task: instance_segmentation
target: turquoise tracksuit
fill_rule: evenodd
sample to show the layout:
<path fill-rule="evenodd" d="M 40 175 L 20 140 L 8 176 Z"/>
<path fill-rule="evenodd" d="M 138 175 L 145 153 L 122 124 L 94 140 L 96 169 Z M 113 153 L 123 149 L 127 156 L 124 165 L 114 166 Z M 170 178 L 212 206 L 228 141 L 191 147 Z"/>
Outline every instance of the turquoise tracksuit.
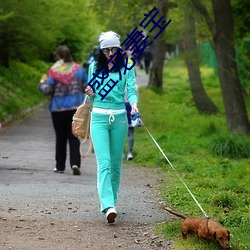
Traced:
<path fill-rule="evenodd" d="M 97 163 L 97 187 L 101 205 L 101 211 L 105 211 L 106 208 L 115 207 L 118 196 L 118 191 L 120 183 L 121 173 L 122 157 L 128 129 L 128 124 L 124 100 L 124 92 L 126 87 L 127 96 L 130 104 L 137 103 L 137 98 L 134 69 L 127 71 L 127 75 L 123 75 L 123 69 L 121 70 L 122 74 L 122 78 L 103 100 L 101 100 L 102 96 L 97 93 L 100 89 L 95 89 L 96 93 L 95 98 L 90 97 L 93 101 L 93 110 L 91 116 L 90 132 L 94 147 Z M 103 82 L 102 87 L 111 79 L 115 81 L 119 80 L 119 72 L 111 72 L 107 78 Z M 88 79 L 88 84 L 93 77 L 92 72 L 95 64 L 91 64 L 89 68 Z M 101 81 L 97 77 L 96 79 L 101 83 Z M 97 107 L 98 111 L 94 111 Z M 97 84 L 93 87 L 96 88 Z"/>

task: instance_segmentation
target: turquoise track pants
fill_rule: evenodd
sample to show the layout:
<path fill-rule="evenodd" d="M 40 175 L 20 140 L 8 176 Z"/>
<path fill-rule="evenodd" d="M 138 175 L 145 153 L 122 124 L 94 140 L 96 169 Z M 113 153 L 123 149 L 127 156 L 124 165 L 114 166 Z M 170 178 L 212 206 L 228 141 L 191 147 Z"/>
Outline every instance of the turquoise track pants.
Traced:
<path fill-rule="evenodd" d="M 109 114 L 103 114 L 92 112 L 91 115 L 91 121 L 90 132 L 94 147 L 97 163 L 97 187 L 100 200 L 101 204 L 101 211 L 104 212 L 106 208 L 115 207 L 118 197 L 118 191 L 120 184 L 121 175 L 122 159 L 123 152 L 127 134 L 128 128 L 128 123 L 127 119 L 126 112 L 122 113 L 114 114 L 112 120 Z"/>

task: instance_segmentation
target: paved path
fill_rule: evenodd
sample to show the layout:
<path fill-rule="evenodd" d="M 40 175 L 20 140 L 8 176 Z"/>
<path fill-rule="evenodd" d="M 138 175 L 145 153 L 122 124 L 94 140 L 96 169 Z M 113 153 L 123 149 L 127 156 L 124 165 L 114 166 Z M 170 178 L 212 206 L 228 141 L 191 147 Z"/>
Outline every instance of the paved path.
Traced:
<path fill-rule="evenodd" d="M 144 73 L 144 70 L 143 70 L 136 68 L 136 82 L 138 86 L 139 87 L 143 87 L 147 86 L 148 82 L 148 80 L 149 76 Z"/>
<path fill-rule="evenodd" d="M 13 203 L 18 201 L 23 202 L 33 194 L 37 201 L 44 203 L 47 198 L 53 204 L 54 195 L 61 197 L 74 196 L 80 209 L 93 211 L 95 217 L 102 220 L 102 215 L 96 213 L 99 209 L 99 201 L 97 196 L 96 183 L 96 162 L 94 153 L 82 160 L 82 176 L 73 176 L 68 162 L 65 174 L 56 174 L 51 171 L 55 165 L 54 157 L 55 137 L 49 112 L 46 107 L 12 127 L 3 129 L 0 133 L 0 183 L 1 191 L 0 196 L 7 194 L 4 206 L 11 207 Z M 140 183 L 139 177 L 133 174 L 133 171 L 143 173 L 144 169 L 130 171 L 128 166 L 124 165 L 124 179 L 121 190 L 121 195 L 127 202 L 120 202 L 121 210 L 125 210 L 128 205 L 132 207 L 135 201 L 128 198 L 132 195 L 141 193 L 141 188 L 144 189 L 144 185 L 151 184 L 146 182 Z M 143 221 L 155 221 L 158 214 L 153 214 L 147 217 L 143 216 L 143 218 L 136 218 Z M 147 78 L 144 74 L 138 72 L 138 84 L 143 85 L 143 81 Z M 142 195 L 137 197 L 136 201 L 142 203 L 147 198 Z M 128 220 L 134 220 L 140 212 L 125 218 Z M 83 200 L 90 199 L 82 204 L 79 197 L 83 197 Z M 80 213 L 75 213 L 72 218 L 77 218 Z M 86 219 L 93 219 L 86 213 Z M 142 204 L 138 204 L 138 209 L 143 208 Z M 7 198 L 11 193 L 12 199 Z M 60 213 L 54 214 L 60 217 Z M 130 184 L 134 185 L 133 188 Z"/>
<path fill-rule="evenodd" d="M 28 249 L 31 244 L 33 249 L 116 249 L 123 246 L 119 249 L 151 249 L 165 247 L 164 244 L 152 244 L 152 237 L 144 232 L 148 231 L 152 232 L 154 223 L 165 221 L 168 215 L 159 208 L 159 201 L 157 192 L 152 188 L 158 181 L 159 177 L 156 170 L 135 167 L 124 164 L 122 182 L 119 201 L 117 205 L 118 213 L 116 232 L 124 234 L 123 238 L 116 237 L 106 242 L 105 233 L 101 234 L 95 241 L 90 237 L 98 231 L 110 233 L 111 229 L 107 227 L 104 215 L 100 213 L 99 201 L 96 186 L 96 162 L 94 154 L 82 160 L 82 176 L 73 176 L 68 163 L 65 174 L 57 174 L 52 171 L 55 165 L 54 156 L 54 133 L 49 112 L 46 106 L 31 116 L 8 128 L 0 129 L 0 231 L 6 232 L 0 234 L 0 249 Z M 50 232 L 52 225 L 60 223 L 74 223 L 85 223 L 82 231 L 81 240 L 68 238 L 64 235 L 65 241 L 63 246 L 56 248 L 53 236 Z M 131 235 L 138 234 L 141 230 L 140 242 L 145 241 L 145 245 L 139 245 Z M 147 76 L 138 74 L 138 85 L 143 85 Z M 15 219 L 17 224 L 27 220 L 29 224 L 25 228 L 13 224 Z M 43 233 L 49 239 L 41 242 L 41 237 L 36 236 L 37 232 Z M 32 230 L 33 226 L 36 229 L 32 238 L 29 233 L 25 233 L 28 229 Z M 48 220 L 51 224 L 46 227 L 41 224 Z M 40 225 L 33 224 L 39 221 Z M 80 245 L 73 246 L 76 242 Z"/>
<path fill-rule="evenodd" d="M 74 206 L 78 207 L 79 213 L 67 214 L 73 219 L 77 219 L 85 217 L 86 220 L 104 220 L 103 216 L 99 212 L 99 202 L 96 187 L 96 162 L 94 153 L 82 160 L 82 176 L 73 176 L 68 162 L 65 174 L 57 174 L 52 171 L 55 165 L 54 156 L 54 134 L 50 117 L 48 110 L 46 108 L 38 111 L 37 113 L 11 128 L 6 129 L 0 133 L 0 192 L 1 201 L 6 201 L 0 206 L 3 208 L 15 207 L 15 203 L 27 203 L 33 197 L 35 200 L 33 209 L 36 209 L 38 202 L 40 209 L 48 204 L 52 204 L 56 196 L 61 202 L 66 204 L 65 199 L 74 200 Z M 123 181 L 121 191 L 121 201 L 118 206 L 122 212 L 120 218 L 132 221 L 136 219 L 142 222 L 158 221 L 162 219 L 161 214 L 150 213 L 154 205 L 150 203 L 145 203 L 147 196 L 145 189 L 148 191 L 151 181 L 136 175 L 141 174 L 148 169 L 143 169 L 133 168 L 125 165 L 123 171 Z M 128 206 L 133 207 L 137 203 L 139 212 L 128 215 L 123 214 Z M 30 216 L 31 209 L 27 210 L 24 205 L 22 213 Z M 60 218 L 62 215 L 59 209 L 53 216 Z M 144 214 L 148 210 L 148 216 L 138 216 Z M 140 209 L 146 210 L 140 213 Z M 88 214 L 83 211 L 89 210 Z"/>

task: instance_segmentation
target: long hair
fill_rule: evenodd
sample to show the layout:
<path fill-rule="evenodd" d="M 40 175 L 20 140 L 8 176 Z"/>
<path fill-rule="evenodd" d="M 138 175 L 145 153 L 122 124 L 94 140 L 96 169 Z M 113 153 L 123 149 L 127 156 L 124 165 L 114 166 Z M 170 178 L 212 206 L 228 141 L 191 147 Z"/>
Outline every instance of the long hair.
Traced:
<path fill-rule="evenodd" d="M 102 70 L 101 69 L 106 71 L 107 73 L 108 71 L 108 70 L 105 66 L 106 62 L 107 64 L 107 59 L 102 50 L 100 48 L 99 54 L 97 58 L 97 67 L 96 71 Z M 116 55 L 115 62 L 119 59 L 116 58 L 121 58 L 123 54 L 122 51 L 118 50 L 118 51 Z M 120 70 L 123 66 L 124 67 L 121 63 L 122 62 L 118 62 L 117 65 Z M 125 63 L 125 57 L 121 60 L 124 65 Z M 114 71 L 118 71 L 119 70 L 115 67 L 114 66 Z"/>

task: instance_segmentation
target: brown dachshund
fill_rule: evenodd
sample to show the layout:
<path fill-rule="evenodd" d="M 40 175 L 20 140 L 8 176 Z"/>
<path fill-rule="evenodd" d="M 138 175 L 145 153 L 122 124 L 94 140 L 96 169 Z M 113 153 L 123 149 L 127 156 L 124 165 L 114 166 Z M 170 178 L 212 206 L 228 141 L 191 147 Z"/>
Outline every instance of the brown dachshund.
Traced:
<path fill-rule="evenodd" d="M 212 220 L 209 218 L 187 218 L 187 217 L 183 215 L 173 211 L 165 207 L 162 208 L 164 209 L 170 213 L 183 219 L 183 222 L 181 227 L 182 235 L 184 239 L 187 239 L 187 235 L 190 234 L 196 235 L 201 241 L 207 240 L 210 241 L 215 241 L 219 243 L 224 249 L 231 249 L 229 242 L 230 238 L 230 233 L 227 229 L 222 227 L 222 226 L 219 222 Z"/>

